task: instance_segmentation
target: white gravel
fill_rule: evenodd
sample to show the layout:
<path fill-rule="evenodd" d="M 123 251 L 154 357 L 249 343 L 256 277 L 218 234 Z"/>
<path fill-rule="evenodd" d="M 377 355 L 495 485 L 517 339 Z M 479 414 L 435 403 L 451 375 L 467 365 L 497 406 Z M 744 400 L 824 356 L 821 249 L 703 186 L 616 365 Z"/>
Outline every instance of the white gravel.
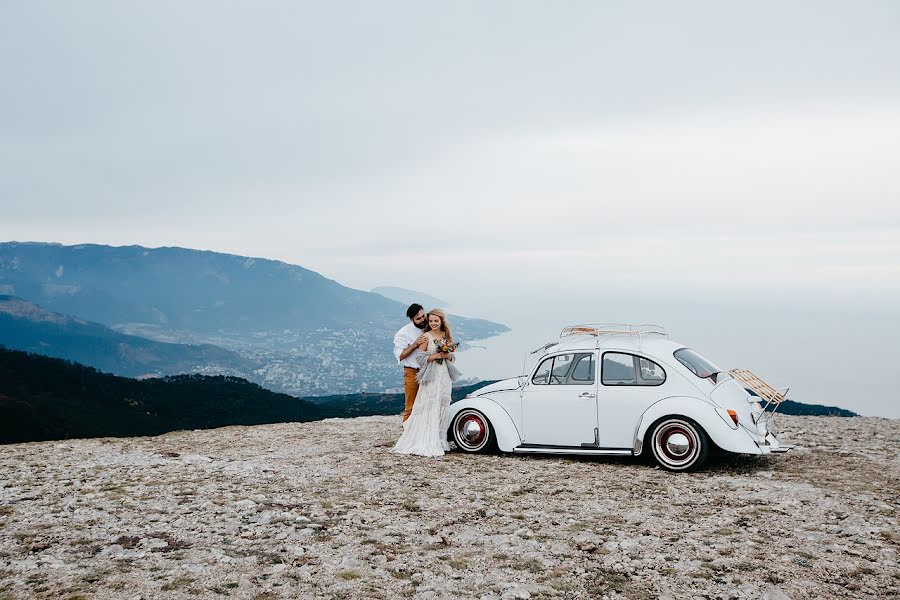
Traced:
<path fill-rule="evenodd" d="M 400 432 L 398 417 L 364 418 L 173 433 L 151 438 L 77 440 L 2 446 L 0 462 L 0 600 L 42 598 L 479 598 L 900 598 L 898 495 L 900 488 L 900 421 L 871 418 L 781 417 L 782 440 L 799 446 L 785 456 L 720 460 L 698 474 L 670 474 L 635 460 L 450 454 L 438 460 L 399 456 L 387 452 Z"/>

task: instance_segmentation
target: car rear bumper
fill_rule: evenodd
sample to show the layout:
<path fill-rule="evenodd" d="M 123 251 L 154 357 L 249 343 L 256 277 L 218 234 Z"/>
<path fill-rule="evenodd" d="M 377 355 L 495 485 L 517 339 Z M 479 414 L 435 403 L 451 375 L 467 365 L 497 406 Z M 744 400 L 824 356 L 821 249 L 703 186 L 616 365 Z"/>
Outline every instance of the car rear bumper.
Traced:
<path fill-rule="evenodd" d="M 775 453 L 784 453 L 795 447 L 793 445 L 781 444 L 773 434 L 767 432 L 762 444 L 759 444 L 761 448 L 766 452 Z"/>

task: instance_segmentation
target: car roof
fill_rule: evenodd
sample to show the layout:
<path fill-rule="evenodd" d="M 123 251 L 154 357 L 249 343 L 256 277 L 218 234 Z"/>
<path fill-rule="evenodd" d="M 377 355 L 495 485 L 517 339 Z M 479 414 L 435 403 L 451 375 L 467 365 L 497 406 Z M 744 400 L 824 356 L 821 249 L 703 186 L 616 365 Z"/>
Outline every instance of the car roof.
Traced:
<path fill-rule="evenodd" d="M 616 335 L 596 336 L 592 335 L 576 336 L 568 336 L 548 348 L 543 355 L 569 351 L 584 351 L 598 349 L 611 349 L 629 351 L 660 357 L 671 356 L 674 351 L 686 347 L 682 344 L 671 340 L 664 336 L 651 334 L 647 335 L 638 335 L 630 334 Z"/>

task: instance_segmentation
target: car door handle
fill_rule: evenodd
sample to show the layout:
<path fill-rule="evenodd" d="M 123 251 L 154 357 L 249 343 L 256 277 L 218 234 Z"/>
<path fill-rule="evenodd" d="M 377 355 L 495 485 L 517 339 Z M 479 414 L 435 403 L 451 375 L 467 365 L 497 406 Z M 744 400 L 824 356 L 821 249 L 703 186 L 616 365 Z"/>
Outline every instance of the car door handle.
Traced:
<path fill-rule="evenodd" d="M 596 394 L 588 392 L 584 392 L 579 395 L 579 398 L 595 398 Z"/>

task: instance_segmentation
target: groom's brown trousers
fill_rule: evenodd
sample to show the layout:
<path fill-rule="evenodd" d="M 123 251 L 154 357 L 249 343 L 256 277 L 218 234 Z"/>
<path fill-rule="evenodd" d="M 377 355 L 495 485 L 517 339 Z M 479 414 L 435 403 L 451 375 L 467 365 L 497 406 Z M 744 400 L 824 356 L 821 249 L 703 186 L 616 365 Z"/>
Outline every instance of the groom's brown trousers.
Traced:
<path fill-rule="evenodd" d="M 406 421 L 411 414 L 419 386 L 416 377 L 418 370 L 410 367 L 404 367 L 404 380 L 405 402 L 405 407 L 402 413 L 402 421 Z"/>

